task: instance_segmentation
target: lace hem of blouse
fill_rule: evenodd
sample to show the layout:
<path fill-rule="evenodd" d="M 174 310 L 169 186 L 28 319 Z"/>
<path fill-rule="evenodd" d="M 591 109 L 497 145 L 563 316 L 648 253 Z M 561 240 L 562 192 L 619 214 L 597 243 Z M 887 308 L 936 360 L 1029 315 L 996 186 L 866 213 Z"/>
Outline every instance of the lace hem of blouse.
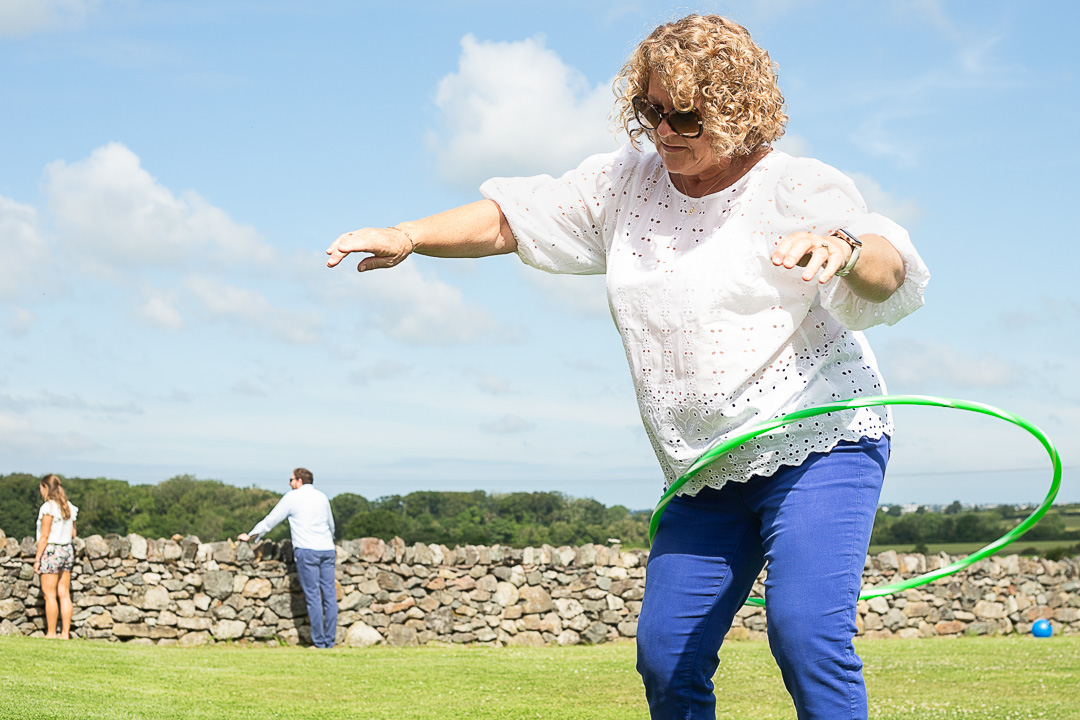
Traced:
<path fill-rule="evenodd" d="M 774 475 L 782 466 L 799 466 L 815 453 L 827 453 L 842 441 L 857 442 L 864 438 L 876 440 L 893 433 L 891 419 L 887 411 L 880 414 L 865 408 L 855 412 L 851 425 L 843 429 L 825 420 L 812 419 L 790 426 L 770 437 L 756 438 L 720 457 L 684 484 L 676 494 L 694 496 L 704 488 L 720 489 L 729 482 L 746 482 L 754 477 Z M 674 473 L 665 473 L 665 490 L 679 477 Z"/>

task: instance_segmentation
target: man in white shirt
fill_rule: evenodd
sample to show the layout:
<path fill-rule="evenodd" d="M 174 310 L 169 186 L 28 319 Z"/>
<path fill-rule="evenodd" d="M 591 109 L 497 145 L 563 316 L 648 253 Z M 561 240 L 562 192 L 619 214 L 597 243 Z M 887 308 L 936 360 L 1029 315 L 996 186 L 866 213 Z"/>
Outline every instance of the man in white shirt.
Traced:
<path fill-rule="evenodd" d="M 285 494 L 271 512 L 249 532 L 238 535 L 239 541 L 248 541 L 269 532 L 283 520 L 289 519 L 296 570 L 305 598 L 311 629 L 311 641 L 318 648 L 332 648 L 335 642 L 337 623 L 337 603 L 335 579 L 336 552 L 334 542 L 335 523 L 327 496 L 313 487 L 313 475 L 308 469 L 296 468 L 289 479 L 291 491 Z"/>

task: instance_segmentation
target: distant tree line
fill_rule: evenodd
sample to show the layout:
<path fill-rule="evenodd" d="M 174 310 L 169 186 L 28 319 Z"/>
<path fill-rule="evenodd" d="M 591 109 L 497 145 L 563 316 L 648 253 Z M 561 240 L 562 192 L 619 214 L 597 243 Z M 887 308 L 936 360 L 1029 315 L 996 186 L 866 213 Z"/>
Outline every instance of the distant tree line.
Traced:
<path fill-rule="evenodd" d="M 646 547 L 649 512 L 632 512 L 621 506 L 607 507 L 593 499 L 578 499 L 552 492 L 494 494 L 475 492 L 417 492 L 369 500 L 358 494 L 343 493 L 330 499 L 339 539 L 400 537 L 407 542 L 524 546 L 604 543 L 615 537 L 628 547 Z M 80 536 L 135 533 L 147 537 L 170 537 L 175 534 L 196 535 L 205 542 L 219 541 L 248 531 L 280 500 L 281 494 L 254 487 L 240 488 L 214 480 L 200 480 L 185 474 L 154 485 L 132 485 L 120 480 L 104 479 L 62 478 L 68 497 L 79 509 L 77 528 Z M 17 539 L 34 534 L 37 512 L 42 502 L 38 489 L 39 477 L 23 474 L 0 475 L 0 529 Z M 278 540 L 288 537 L 287 522 L 272 531 L 270 539 Z"/>
<path fill-rule="evenodd" d="M 213 480 L 200 480 L 188 475 L 175 477 L 155 485 L 129 485 L 126 481 L 100 478 L 62 478 L 65 491 L 70 501 L 78 507 L 77 530 L 80 536 L 114 533 L 124 535 L 133 533 L 146 537 L 170 537 L 175 534 L 194 535 L 205 541 L 216 541 L 248 531 L 276 504 L 281 494 L 254 487 L 240 488 Z M 10 536 L 21 538 L 35 533 L 37 513 L 42 501 L 38 488 L 39 477 L 23 474 L 0 475 L 0 528 Z M 287 529 L 277 528 L 275 536 L 287 537 Z"/>
<path fill-rule="evenodd" d="M 913 513 L 900 514 L 897 507 L 878 511 L 871 541 L 873 545 L 922 545 L 940 543 L 990 542 L 1002 536 L 1029 515 L 1031 510 L 1008 505 L 1000 505 L 993 509 L 965 510 L 957 501 L 940 512 L 934 512 L 923 506 Z M 1072 517 L 1080 525 L 1080 510 L 1072 506 L 1061 506 L 1050 509 L 1037 524 L 1023 535 L 1021 541 L 1058 540 L 1075 543 L 1080 542 L 1080 529 L 1069 529 L 1065 517 Z"/>
<path fill-rule="evenodd" d="M 620 505 L 608 507 L 592 499 L 573 498 L 554 492 L 490 494 L 483 491 L 463 492 L 426 491 L 371 499 L 345 492 L 331 499 L 339 539 L 400 537 L 408 543 L 508 545 L 513 547 L 602 543 L 617 537 L 625 547 L 647 547 L 650 511 L 631 511 Z M 80 508 L 78 518 L 79 535 L 136 533 L 145 537 L 170 537 L 175 534 L 196 535 L 205 542 L 218 541 L 249 531 L 280 499 L 280 493 L 254 487 L 240 488 L 214 480 L 200 480 L 185 474 L 154 485 L 130 485 L 122 480 L 65 478 L 63 483 L 71 501 Z M 954 543 L 984 543 L 997 539 L 1027 516 L 1030 511 L 1005 504 L 992 509 L 968 510 L 956 502 L 938 513 L 922 506 L 917 512 L 901 514 L 898 507 L 878 511 L 871 543 L 879 546 Z M 17 539 L 34 534 L 36 515 L 41 503 L 37 477 L 24 474 L 0 475 L 0 529 Z M 1059 540 L 1068 545 L 1080 543 L 1080 506 L 1066 505 L 1054 507 L 1019 541 Z M 287 522 L 272 531 L 270 539 L 288 538 Z"/>
<path fill-rule="evenodd" d="M 340 535 L 347 538 L 399 536 L 407 542 L 442 543 L 452 547 L 456 544 L 504 545 L 517 547 L 536 546 L 546 543 L 556 546 L 606 542 L 615 537 L 628 547 L 647 547 L 649 511 L 631 511 L 622 506 L 608 507 L 592 499 L 570 498 L 560 493 L 548 492 L 489 494 L 483 491 L 463 492 L 425 492 L 387 496 L 370 502 L 359 495 L 341 494 L 331 500 Z"/>

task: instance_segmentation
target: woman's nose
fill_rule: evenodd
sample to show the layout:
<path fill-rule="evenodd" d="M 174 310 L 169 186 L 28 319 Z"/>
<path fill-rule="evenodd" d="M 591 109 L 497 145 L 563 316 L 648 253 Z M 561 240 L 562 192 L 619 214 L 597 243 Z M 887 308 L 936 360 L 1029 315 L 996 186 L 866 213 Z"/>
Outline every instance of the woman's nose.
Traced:
<path fill-rule="evenodd" d="M 669 121 L 669 117 L 665 116 L 656 128 L 655 132 L 659 135 L 664 136 L 669 136 L 677 134 L 672 128 Z"/>

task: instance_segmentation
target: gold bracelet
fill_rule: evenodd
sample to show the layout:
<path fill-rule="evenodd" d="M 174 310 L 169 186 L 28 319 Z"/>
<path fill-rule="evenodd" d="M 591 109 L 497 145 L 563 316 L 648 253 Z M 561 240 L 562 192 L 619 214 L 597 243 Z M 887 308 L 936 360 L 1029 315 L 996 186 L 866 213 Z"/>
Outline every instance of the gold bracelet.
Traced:
<path fill-rule="evenodd" d="M 416 243 L 410 234 L 401 228 L 396 226 L 392 226 L 387 229 L 393 229 L 398 231 L 402 233 L 409 240 L 410 244 L 410 253 L 415 252 Z"/>

